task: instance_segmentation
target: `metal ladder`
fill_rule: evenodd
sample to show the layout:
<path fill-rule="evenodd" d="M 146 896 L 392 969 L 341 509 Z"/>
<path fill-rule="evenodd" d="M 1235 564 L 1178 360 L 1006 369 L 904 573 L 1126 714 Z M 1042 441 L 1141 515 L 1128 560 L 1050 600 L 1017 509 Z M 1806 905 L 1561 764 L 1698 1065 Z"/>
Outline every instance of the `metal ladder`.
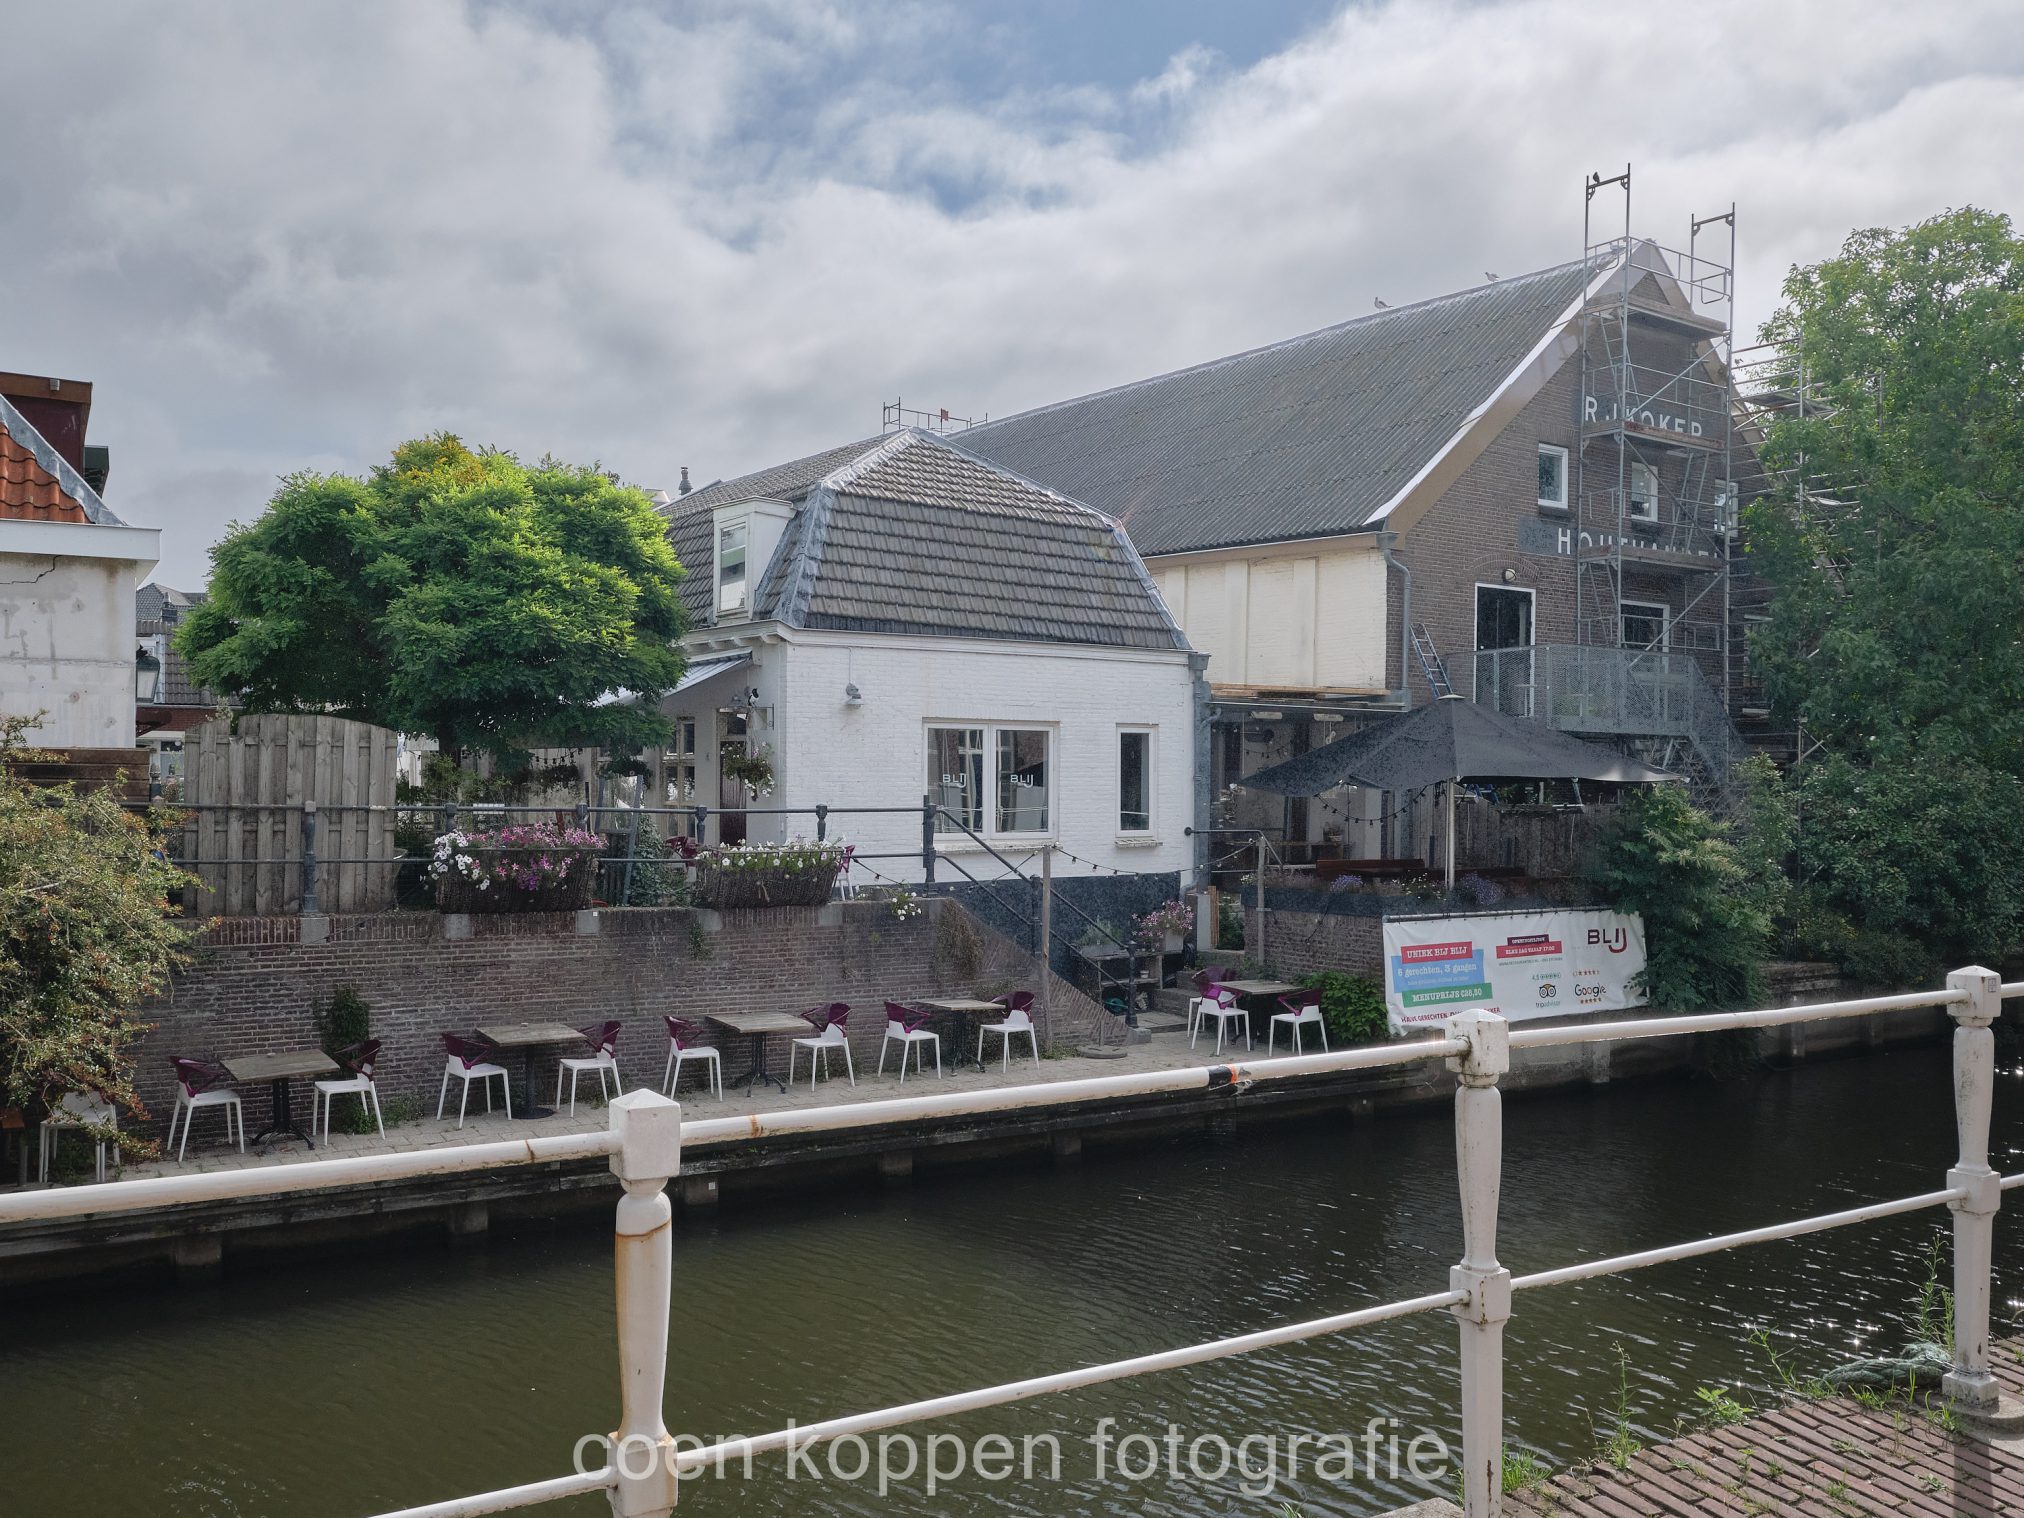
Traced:
<path fill-rule="evenodd" d="M 1416 622 L 1411 629 L 1412 646 L 1435 698 L 1445 697 L 1453 693 L 1448 671 L 1425 624 Z"/>

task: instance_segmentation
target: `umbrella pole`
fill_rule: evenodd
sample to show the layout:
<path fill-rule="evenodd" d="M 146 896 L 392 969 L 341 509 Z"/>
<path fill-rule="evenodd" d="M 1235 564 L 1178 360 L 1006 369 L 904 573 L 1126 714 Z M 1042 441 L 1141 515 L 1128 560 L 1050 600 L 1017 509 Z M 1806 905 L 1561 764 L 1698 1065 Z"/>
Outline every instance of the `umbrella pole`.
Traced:
<path fill-rule="evenodd" d="M 1445 781 L 1446 797 L 1445 840 L 1446 850 L 1446 890 L 1451 897 L 1455 889 L 1456 850 L 1455 835 L 1456 812 L 1455 797 L 1456 780 Z"/>

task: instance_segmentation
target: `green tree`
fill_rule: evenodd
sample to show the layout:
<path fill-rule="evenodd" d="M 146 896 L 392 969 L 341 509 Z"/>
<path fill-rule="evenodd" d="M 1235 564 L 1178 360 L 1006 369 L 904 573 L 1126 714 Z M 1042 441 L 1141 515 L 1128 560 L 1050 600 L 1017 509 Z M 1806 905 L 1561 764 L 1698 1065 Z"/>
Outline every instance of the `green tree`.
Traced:
<path fill-rule="evenodd" d="M 36 1108 L 72 1091 L 96 1092 L 130 1111 L 142 1110 L 131 1084 L 130 1048 L 149 1027 L 137 1016 L 140 1003 L 166 986 L 171 971 L 184 962 L 194 925 L 171 914 L 169 892 L 196 883 L 166 860 L 155 821 L 130 814 L 108 790 L 29 786 L 15 775 L 14 761 L 34 756 L 19 740 L 30 718 L 0 718 L 0 1101 Z"/>
<path fill-rule="evenodd" d="M 2024 245 L 2006 218 L 1970 208 L 1900 230 L 1871 229 L 1852 234 L 1836 259 L 1790 273 L 1784 304 L 1764 330 L 1794 377 L 1803 369 L 1825 403 L 1773 423 L 1765 447 L 1766 463 L 1812 482 L 1804 501 L 1791 486 L 1754 506 L 1747 518 L 1750 564 L 1775 590 L 1771 616 L 1750 644 L 1777 708 L 1831 748 L 1863 761 L 1961 758 L 2010 774 L 2024 774 L 2024 599 L 2015 592 L 2024 536 Z"/>
<path fill-rule="evenodd" d="M 445 433 L 405 444 L 365 479 L 300 473 L 285 480 L 259 521 L 233 527 L 214 551 L 208 599 L 188 616 L 177 640 L 198 681 L 240 695 L 253 710 L 330 712 L 436 737 L 448 752 L 510 758 L 534 746 L 593 745 L 627 753 L 668 736 L 657 701 L 678 679 L 684 662 L 674 642 L 684 628 L 676 587 L 682 573 L 665 536 L 665 524 L 641 491 L 617 485 L 598 471 L 545 461 L 530 468 L 504 452 L 471 450 Z M 619 689 L 635 694 L 636 703 L 599 703 Z"/>
<path fill-rule="evenodd" d="M 1629 794 L 1598 838 L 1587 872 L 1589 885 L 1618 911 L 1638 913 L 1645 924 L 1647 961 L 1641 988 L 1653 1005 L 1679 1012 L 1754 1004 L 1762 996 L 1761 969 L 1770 945 L 1772 924 L 1760 884 L 1720 823 L 1692 804 L 1681 786 L 1665 785 Z"/>

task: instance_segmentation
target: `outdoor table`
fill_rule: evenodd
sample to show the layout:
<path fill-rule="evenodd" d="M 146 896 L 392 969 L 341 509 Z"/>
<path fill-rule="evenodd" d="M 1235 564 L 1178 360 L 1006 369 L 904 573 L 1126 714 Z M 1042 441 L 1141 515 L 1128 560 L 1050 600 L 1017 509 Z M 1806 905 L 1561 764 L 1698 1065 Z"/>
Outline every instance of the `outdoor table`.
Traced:
<path fill-rule="evenodd" d="M 1296 984 L 1270 980 L 1229 980 L 1220 984 L 1237 993 L 1241 1000 L 1248 1002 L 1254 999 L 1281 996 L 1304 988 Z M 1263 1036 L 1255 1027 L 1256 1007 L 1246 1006 L 1253 1037 Z"/>
<path fill-rule="evenodd" d="M 950 1064 L 951 1069 L 959 1069 L 967 1061 L 981 1070 L 989 1068 L 972 1052 L 968 1034 L 973 1030 L 972 1019 L 984 1014 L 1004 1014 L 1008 1010 L 1003 1003 L 972 998 L 919 999 L 913 1004 L 923 1009 L 946 1015 L 953 1023 L 956 1048 Z"/>
<path fill-rule="evenodd" d="M 731 1084 L 734 1088 L 740 1085 L 755 1093 L 761 1082 L 770 1083 L 786 1094 L 789 1088 L 765 1069 L 765 1044 L 768 1036 L 779 1035 L 813 1036 L 814 1029 L 807 1019 L 795 1014 L 762 1011 L 718 1014 L 711 1014 L 706 1019 L 710 1024 L 731 1034 L 748 1038 L 750 1053 L 750 1068 Z"/>
<path fill-rule="evenodd" d="M 294 1079 L 336 1074 L 341 1066 L 320 1050 L 299 1050 L 270 1054 L 251 1055 L 225 1059 L 221 1063 L 234 1081 L 251 1084 L 267 1081 L 271 1086 L 271 1113 L 268 1127 L 256 1134 L 252 1141 L 256 1145 L 271 1136 L 295 1136 L 314 1149 L 313 1139 L 295 1123 L 292 1111 L 292 1083 Z"/>
<path fill-rule="evenodd" d="M 579 1030 L 560 1023 L 542 1022 L 510 1024 L 482 1027 L 477 1030 L 482 1037 L 503 1050 L 520 1049 L 523 1057 L 524 1102 L 512 1113 L 515 1119 L 538 1119 L 553 1116 L 553 1109 L 540 1106 L 536 1099 L 532 1072 L 535 1048 L 585 1042 L 584 1036 Z"/>

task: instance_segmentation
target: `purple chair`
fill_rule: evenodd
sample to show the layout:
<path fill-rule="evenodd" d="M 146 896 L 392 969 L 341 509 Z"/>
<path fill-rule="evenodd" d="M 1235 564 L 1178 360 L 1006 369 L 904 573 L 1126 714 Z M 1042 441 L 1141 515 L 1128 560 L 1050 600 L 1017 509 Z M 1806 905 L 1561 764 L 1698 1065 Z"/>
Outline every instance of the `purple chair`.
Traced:
<path fill-rule="evenodd" d="M 570 1092 L 569 1111 L 573 1117 L 578 1075 L 587 1070 L 594 1070 L 598 1074 L 601 1092 L 608 1101 L 623 1091 L 615 1053 L 621 1023 L 613 1020 L 579 1029 L 592 1051 L 586 1056 L 563 1057 L 558 1064 L 555 1105 L 560 1107 L 563 1074 L 569 1073 Z M 607 1074 L 613 1089 L 607 1089 Z"/>
<path fill-rule="evenodd" d="M 792 1087 L 797 1049 L 807 1049 L 810 1054 L 810 1085 L 813 1092 L 817 1077 L 817 1057 L 820 1056 L 822 1074 L 829 1074 L 828 1057 L 832 1049 L 841 1049 L 851 1084 L 855 1086 L 854 1063 L 847 1035 L 847 1021 L 850 1011 L 848 1003 L 834 1002 L 801 1014 L 817 1030 L 815 1037 L 798 1037 L 791 1040 L 788 1085 Z"/>
<path fill-rule="evenodd" d="M 1038 1064 L 1037 1030 L 1032 1020 L 1031 1011 L 1035 998 L 1033 993 L 1022 991 L 1003 999 L 1008 1011 L 1005 1019 L 999 1023 L 979 1025 L 978 1062 L 982 1067 L 985 1035 L 990 1034 L 1002 1037 L 1001 1073 L 1009 1073 L 1010 1044 L 1013 1038 L 1022 1034 L 1029 1037 L 1035 1068 Z"/>
<path fill-rule="evenodd" d="M 243 1110 L 239 1094 L 220 1085 L 231 1078 L 223 1066 L 214 1060 L 171 1057 L 177 1088 L 177 1093 L 166 1144 L 175 1142 L 177 1119 L 183 1118 L 183 1138 L 177 1154 L 180 1163 L 186 1152 L 190 1125 L 198 1108 L 223 1107 L 226 1113 L 228 1143 L 236 1126 L 240 1152 L 245 1153 Z"/>
<path fill-rule="evenodd" d="M 354 1094 L 360 1097 L 362 1108 L 372 1111 L 381 1137 L 386 1135 L 378 1101 L 374 1073 L 383 1041 L 368 1039 L 340 1051 L 335 1057 L 340 1066 L 350 1073 L 346 1077 L 314 1081 L 312 1131 L 317 1127 L 316 1114 L 320 1108 L 325 1144 L 329 1143 L 331 1115 L 335 1095 Z"/>
<path fill-rule="evenodd" d="M 885 1004 L 887 1020 L 878 1071 L 881 1075 L 890 1043 L 897 1041 L 903 1045 L 898 1077 L 903 1084 L 909 1051 L 915 1051 L 916 1072 L 921 1073 L 922 1063 L 918 1047 L 932 1042 L 936 1051 L 938 1079 L 943 1075 L 939 1036 L 923 1026 L 929 1021 L 930 1014 L 914 1010 L 888 1000 Z"/>
<path fill-rule="evenodd" d="M 672 1097 L 679 1082 L 682 1064 L 689 1060 L 696 1060 L 704 1066 L 706 1087 L 712 1088 L 720 1101 L 723 1096 L 720 1054 L 717 1049 L 697 1042 L 699 1031 L 695 1025 L 675 1015 L 664 1015 L 669 1043 L 668 1061 L 664 1073 L 664 1093 Z"/>
<path fill-rule="evenodd" d="M 1189 1000 L 1187 1011 L 1187 1022 L 1192 1046 L 1198 1031 L 1205 1005 L 1216 1002 L 1216 991 L 1220 985 L 1221 967 L 1212 965 L 1195 972 L 1191 978 L 1197 994 Z"/>
<path fill-rule="evenodd" d="M 487 1098 L 487 1112 L 493 1110 L 489 1082 L 493 1077 L 499 1078 L 504 1095 L 507 1117 L 511 1117 L 510 1078 L 505 1067 L 489 1061 L 495 1047 L 480 1038 L 445 1032 L 440 1036 L 446 1055 L 446 1064 L 439 1094 L 438 1120 L 442 1117 L 449 1079 L 454 1075 L 463 1081 L 458 1127 L 463 1127 L 468 1103 L 469 1085 L 474 1080 L 482 1082 Z"/>
<path fill-rule="evenodd" d="M 1229 1023 L 1235 1022 L 1241 1025 L 1245 1035 L 1247 1051 L 1253 1047 L 1249 1013 L 1240 1005 L 1237 993 L 1226 986 L 1211 982 L 1191 1005 L 1192 1021 L 1189 1047 L 1193 1048 L 1204 1023 L 1212 1019 L 1217 1023 L 1216 1052 L 1220 1054 Z"/>
<path fill-rule="evenodd" d="M 1319 991 L 1311 989 L 1279 997 L 1279 1002 L 1287 1010 L 1272 1015 L 1268 1038 L 1268 1056 L 1275 1051 L 1277 1026 L 1287 1024 L 1296 1042 L 1296 1054 L 1305 1052 L 1302 1030 L 1306 1025 L 1315 1025 L 1320 1033 L 1324 1053 L 1329 1052 L 1325 1024 L 1321 1010 Z"/>

